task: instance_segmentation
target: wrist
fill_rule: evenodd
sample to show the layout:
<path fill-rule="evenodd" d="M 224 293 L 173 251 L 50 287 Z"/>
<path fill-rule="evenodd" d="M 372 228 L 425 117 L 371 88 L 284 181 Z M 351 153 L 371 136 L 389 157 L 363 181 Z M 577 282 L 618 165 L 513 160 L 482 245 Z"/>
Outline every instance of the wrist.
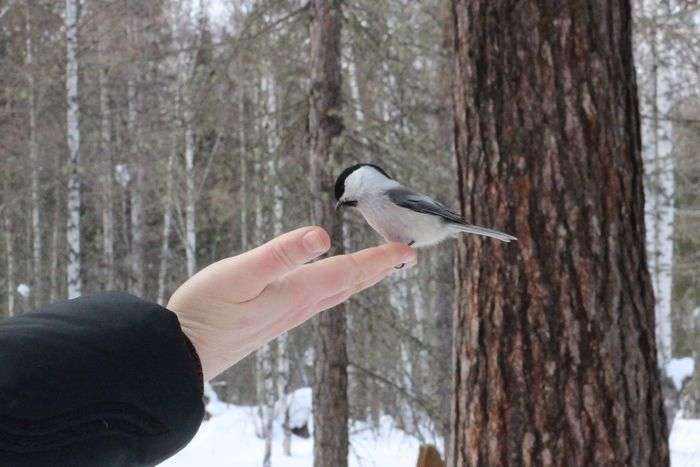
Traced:
<path fill-rule="evenodd" d="M 194 366 L 199 379 L 200 386 L 203 392 L 204 381 L 205 383 L 204 377 L 202 363 L 198 353 L 194 345 L 187 335 L 183 331 L 183 338 L 184 336 L 186 346 L 189 352 Z"/>
<path fill-rule="evenodd" d="M 187 324 L 181 322 L 181 327 L 184 334 L 187 339 L 191 344 L 195 354 L 197 355 L 200 364 L 203 382 L 207 382 L 225 370 L 238 360 L 233 356 L 229 355 L 230 351 L 225 344 L 224 338 L 213 333 L 209 332 L 204 335 L 187 326 Z"/>

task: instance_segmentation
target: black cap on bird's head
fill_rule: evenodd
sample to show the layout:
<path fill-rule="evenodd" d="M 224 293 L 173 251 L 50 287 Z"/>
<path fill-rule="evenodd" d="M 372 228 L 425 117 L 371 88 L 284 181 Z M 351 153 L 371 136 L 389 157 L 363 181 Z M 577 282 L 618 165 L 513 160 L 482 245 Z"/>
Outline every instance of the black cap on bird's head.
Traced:
<path fill-rule="evenodd" d="M 344 169 L 336 179 L 335 188 L 335 197 L 336 201 L 340 201 L 345 191 L 345 182 L 348 177 L 354 172 L 358 169 L 365 167 L 371 167 L 373 168 L 388 178 L 391 178 L 382 168 L 376 165 L 368 163 L 360 163 L 348 167 Z"/>

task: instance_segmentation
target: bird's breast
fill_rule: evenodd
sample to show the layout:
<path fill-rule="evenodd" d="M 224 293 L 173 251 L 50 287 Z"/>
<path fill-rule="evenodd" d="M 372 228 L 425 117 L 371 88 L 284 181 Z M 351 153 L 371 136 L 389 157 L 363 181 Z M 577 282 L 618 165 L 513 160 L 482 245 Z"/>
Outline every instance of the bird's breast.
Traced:
<path fill-rule="evenodd" d="M 426 246 L 440 241 L 447 236 L 447 230 L 440 219 L 435 216 L 420 213 L 398 206 L 386 198 L 370 202 L 360 203 L 358 208 L 369 225 L 387 241 L 405 243 L 415 242 L 415 246 Z"/>

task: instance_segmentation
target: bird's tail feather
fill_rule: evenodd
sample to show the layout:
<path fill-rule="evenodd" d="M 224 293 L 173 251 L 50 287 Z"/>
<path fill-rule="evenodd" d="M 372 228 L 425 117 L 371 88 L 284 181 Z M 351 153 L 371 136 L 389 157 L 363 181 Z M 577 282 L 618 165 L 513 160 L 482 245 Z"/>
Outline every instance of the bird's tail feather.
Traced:
<path fill-rule="evenodd" d="M 455 228 L 462 232 L 480 235 L 489 237 L 494 238 L 500 240 L 504 242 L 509 242 L 513 240 L 517 240 L 517 238 L 511 235 L 495 230 L 483 227 L 473 225 L 465 224 L 453 224 Z"/>

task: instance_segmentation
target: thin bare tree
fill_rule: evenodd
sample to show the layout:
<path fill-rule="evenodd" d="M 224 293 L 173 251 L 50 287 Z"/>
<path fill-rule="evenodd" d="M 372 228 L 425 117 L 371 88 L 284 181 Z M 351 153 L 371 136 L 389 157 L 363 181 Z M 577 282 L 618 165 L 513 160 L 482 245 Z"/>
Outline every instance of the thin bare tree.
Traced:
<path fill-rule="evenodd" d="M 81 141 L 80 128 L 80 118 L 78 62 L 78 0 L 66 0 L 65 5 L 66 47 L 66 86 L 67 108 L 66 129 L 69 152 L 68 167 L 67 231 L 68 261 L 67 270 L 68 298 L 74 298 L 82 294 L 81 263 L 81 190 L 80 157 L 80 145 Z"/>
<path fill-rule="evenodd" d="M 342 224 L 334 214 L 332 199 L 334 176 L 339 166 L 339 155 L 333 141 L 342 134 L 343 126 L 341 112 L 341 41 L 342 13 L 340 0 L 314 0 L 311 5 L 311 77 L 309 109 L 309 132 L 310 146 L 309 159 L 312 206 L 311 220 L 314 224 L 323 226 L 331 234 L 333 247 L 331 254 L 342 253 Z M 334 466 L 343 467 L 348 464 L 348 423 L 349 411 L 347 395 L 348 384 L 345 304 L 315 317 L 315 381 L 313 386 L 314 426 L 314 467 Z"/>

